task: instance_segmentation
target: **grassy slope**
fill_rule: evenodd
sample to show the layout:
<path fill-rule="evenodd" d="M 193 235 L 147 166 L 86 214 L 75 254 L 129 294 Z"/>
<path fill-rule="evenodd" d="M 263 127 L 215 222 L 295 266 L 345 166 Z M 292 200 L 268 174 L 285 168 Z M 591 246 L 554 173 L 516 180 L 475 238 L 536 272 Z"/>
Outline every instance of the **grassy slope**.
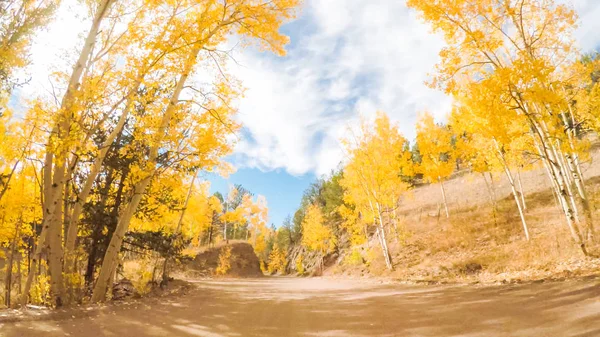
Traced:
<path fill-rule="evenodd" d="M 406 235 L 399 243 L 391 238 L 391 248 L 396 271 L 387 272 L 375 239 L 371 244 L 372 249 L 363 248 L 362 254 L 368 262 L 364 264 L 343 263 L 333 268 L 332 273 L 385 275 L 405 280 L 440 281 L 499 281 L 521 279 L 535 279 L 593 273 L 600 267 L 600 263 L 591 258 L 584 258 L 572 241 L 564 223 L 564 217 L 556 205 L 544 168 L 522 173 L 522 181 L 528 209 L 526 215 L 532 239 L 529 243 L 525 241 L 522 227 L 508 181 L 504 175 L 496 174 L 496 192 L 500 211 L 494 216 L 485 184 L 481 175 L 468 174 L 448 181 L 445 186 L 449 202 L 450 218 L 446 220 L 443 207 L 438 218 L 439 205 L 442 201 L 439 185 L 428 185 L 417 188 L 404 200 L 400 212 Z M 584 175 L 595 204 L 596 220 L 600 218 L 600 150 L 596 149 L 590 159 L 583 166 Z"/>

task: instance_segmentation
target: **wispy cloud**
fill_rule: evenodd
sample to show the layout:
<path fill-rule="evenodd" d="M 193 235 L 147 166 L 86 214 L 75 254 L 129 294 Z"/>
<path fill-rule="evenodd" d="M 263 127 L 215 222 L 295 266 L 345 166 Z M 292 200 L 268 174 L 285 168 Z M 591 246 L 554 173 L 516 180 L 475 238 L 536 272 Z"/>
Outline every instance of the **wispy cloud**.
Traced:
<path fill-rule="evenodd" d="M 283 28 L 292 38 L 287 57 L 279 58 L 249 49 L 235 51 L 234 55 L 240 65 L 232 64 L 232 70 L 242 81 L 247 90 L 244 98 L 239 102 L 240 112 L 239 117 L 245 128 L 234 157 L 237 165 L 268 170 L 283 169 L 296 176 L 308 172 L 322 174 L 337 166 L 342 158 L 342 152 L 338 140 L 343 137 L 348 125 L 356 125 L 360 114 L 373 116 L 378 109 L 384 111 L 400 123 L 401 131 L 411 140 L 414 136 L 414 123 L 418 112 L 428 110 L 441 119 L 449 110 L 450 100 L 441 93 L 426 87 L 424 83 L 438 59 L 438 53 L 443 44 L 441 37 L 432 34 L 400 0 L 306 0 L 299 19 Z M 28 98 L 51 90 L 48 79 L 49 74 L 56 69 L 66 70 L 73 53 L 88 25 L 71 14 L 81 12 L 81 5 L 75 0 L 63 1 L 57 19 L 48 30 L 40 34 L 32 50 L 34 61 L 28 72 L 32 77 L 31 85 L 21 90 L 22 96 Z M 577 36 L 584 50 L 598 48 L 600 44 L 600 0 L 573 0 L 573 4 L 582 17 Z"/>
<path fill-rule="evenodd" d="M 414 137 L 414 123 L 418 113 L 427 109 L 440 119 L 449 112 L 450 100 L 441 93 L 429 88 L 424 84 L 438 59 L 438 52 L 443 46 L 442 38 L 433 34 L 402 1 L 390 0 L 307 0 L 300 21 L 286 27 L 294 39 L 286 59 L 276 59 L 252 52 L 241 54 L 242 63 L 248 67 L 238 72 L 249 92 L 241 105 L 241 118 L 246 128 L 247 136 L 238 147 L 238 152 L 244 154 L 238 158 L 238 164 L 265 169 L 283 168 L 293 175 L 311 171 L 318 174 L 326 173 L 340 162 L 342 154 L 338 140 L 343 135 L 347 125 L 356 124 L 359 114 L 372 115 L 378 110 L 385 111 L 400 124 L 401 130 L 409 140 Z M 572 3 L 581 16 L 581 24 L 576 35 L 583 49 L 587 51 L 600 46 L 600 2 L 595 0 L 573 0 Z"/>
<path fill-rule="evenodd" d="M 385 111 L 401 123 L 401 130 L 410 138 L 414 137 L 413 125 L 417 111 L 428 110 L 439 116 L 446 112 L 450 101 L 444 95 L 425 86 L 424 81 L 438 59 L 438 51 L 443 45 L 440 37 L 431 34 L 426 26 L 420 23 L 401 1 L 385 0 L 364 1 L 360 0 L 333 0 L 325 1 L 311 0 L 306 2 L 301 20 L 286 27 L 294 39 L 286 58 L 278 59 L 249 51 L 240 55 L 240 62 L 245 65 L 237 71 L 248 91 L 241 104 L 241 119 L 249 136 L 238 146 L 238 152 L 243 153 L 241 164 L 265 169 L 282 168 L 295 175 L 311 171 L 322 174 L 335 167 L 343 157 L 338 141 L 348 126 L 356 123 L 359 114 L 372 115 L 378 110 Z"/>

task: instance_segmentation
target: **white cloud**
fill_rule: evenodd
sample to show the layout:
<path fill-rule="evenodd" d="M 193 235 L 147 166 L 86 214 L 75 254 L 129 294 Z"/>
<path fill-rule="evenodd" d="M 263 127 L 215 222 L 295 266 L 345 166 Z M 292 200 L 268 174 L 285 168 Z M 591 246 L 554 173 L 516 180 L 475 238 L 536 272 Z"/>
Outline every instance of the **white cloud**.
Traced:
<path fill-rule="evenodd" d="M 404 5 L 404 1 L 392 0 L 306 0 L 301 18 L 286 28 L 291 32 L 293 41 L 288 57 L 278 58 L 248 49 L 235 56 L 242 66 L 234 66 L 233 70 L 247 89 L 245 98 L 239 102 L 241 120 L 245 126 L 244 135 L 236 150 L 236 163 L 240 166 L 257 167 L 265 170 L 284 169 L 293 174 L 312 172 L 322 174 L 337 166 L 343 155 L 338 140 L 343 136 L 348 125 L 356 125 L 360 113 L 373 116 L 376 110 L 385 111 L 400 124 L 401 130 L 410 140 L 414 137 L 414 121 L 418 112 L 428 110 L 440 118 L 448 112 L 450 101 L 441 93 L 426 87 L 424 83 L 438 59 L 438 51 L 443 45 L 441 38 L 431 34 L 429 28 L 418 20 Z M 58 18 L 47 31 L 40 33 L 32 50 L 33 64 L 28 71 L 32 76 L 32 84 L 21 91 L 22 96 L 29 97 L 50 90 L 48 76 L 52 71 L 68 69 L 68 62 L 88 25 L 71 13 L 81 12 L 82 5 L 77 0 L 65 0 L 57 14 Z M 581 17 L 581 26 L 576 33 L 585 51 L 597 47 L 600 40 L 600 0 L 572 0 Z"/>
<path fill-rule="evenodd" d="M 50 95 L 52 90 L 50 83 L 50 76 L 55 72 L 69 70 L 76 59 L 77 53 L 77 47 L 81 42 L 81 36 L 89 24 L 84 20 L 86 11 L 83 5 L 79 1 L 73 0 L 65 0 L 60 6 L 55 15 L 55 19 L 48 27 L 37 34 L 30 51 L 31 59 L 31 64 L 24 70 L 25 76 L 31 78 L 30 82 L 20 90 L 21 99 L 29 99 L 34 97 Z M 61 88 L 54 88 L 58 90 Z"/>
<path fill-rule="evenodd" d="M 600 2 L 597 0 L 573 0 L 574 7 L 580 17 L 580 25 L 576 33 L 576 35 L 584 51 L 595 50 L 600 49 L 600 37 L 598 33 L 600 30 Z"/>
<path fill-rule="evenodd" d="M 338 140 L 348 124 L 356 124 L 359 113 L 373 115 L 376 110 L 383 110 L 399 123 L 402 132 L 411 140 L 414 136 L 414 123 L 418 112 L 428 110 L 441 119 L 450 109 L 450 100 L 441 93 L 429 88 L 424 84 L 438 59 L 438 51 L 444 45 L 441 38 L 431 34 L 429 28 L 418 20 L 413 12 L 405 7 L 404 1 L 388 0 L 308 0 L 305 5 L 302 21 L 296 25 L 302 28 L 303 34 L 291 34 L 294 40 L 288 57 L 279 60 L 249 52 L 243 55 L 243 63 L 250 68 L 240 73 L 244 84 L 248 89 L 247 96 L 241 107 L 241 119 L 255 142 L 244 140 L 237 150 L 246 154 L 240 164 L 268 169 L 283 168 L 294 175 L 311 171 L 321 175 L 336 166 L 343 157 Z M 585 51 L 595 48 L 600 41 L 600 2 L 596 0 L 574 0 L 573 4 L 581 16 L 581 25 L 575 34 Z"/>
<path fill-rule="evenodd" d="M 311 171 L 321 175 L 337 166 L 342 157 L 342 152 L 338 141 L 349 124 L 356 124 L 359 114 L 373 115 L 376 110 L 382 110 L 401 123 L 401 130 L 409 139 L 414 136 L 413 125 L 417 111 L 428 110 L 440 117 L 447 111 L 449 100 L 442 94 L 425 86 L 424 81 L 437 61 L 442 42 L 438 36 L 431 35 L 427 27 L 418 22 L 401 1 L 385 0 L 333 0 L 325 1 L 311 0 L 306 3 L 301 23 L 293 24 L 292 28 L 301 27 L 302 33 L 292 32 L 293 43 L 287 58 L 277 59 L 248 51 L 241 56 L 241 62 L 247 67 L 239 71 L 239 75 L 248 90 L 240 107 L 241 119 L 252 139 L 245 139 L 237 150 L 245 154 L 242 164 L 268 169 L 283 168 L 294 175 Z"/>

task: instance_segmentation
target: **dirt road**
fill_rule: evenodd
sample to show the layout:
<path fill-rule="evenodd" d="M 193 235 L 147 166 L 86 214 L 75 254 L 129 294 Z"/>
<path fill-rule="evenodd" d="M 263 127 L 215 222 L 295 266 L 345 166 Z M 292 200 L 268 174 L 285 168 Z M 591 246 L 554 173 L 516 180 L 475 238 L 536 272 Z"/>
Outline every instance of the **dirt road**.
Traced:
<path fill-rule="evenodd" d="M 91 316 L 52 321 L 36 321 L 0 324 L 0 337 L 30 336 L 34 337 L 77 336 L 94 337 L 105 336 L 171 336 L 175 337 L 294 336 L 466 336 L 470 337 L 489 336 L 544 336 L 595 337 L 600 335 L 600 281 L 595 280 L 489 287 L 448 286 L 440 287 L 410 286 L 321 279 L 266 278 L 249 280 L 197 281 L 195 289 L 184 296 L 160 300 L 145 300 L 134 304 L 111 307 Z"/>

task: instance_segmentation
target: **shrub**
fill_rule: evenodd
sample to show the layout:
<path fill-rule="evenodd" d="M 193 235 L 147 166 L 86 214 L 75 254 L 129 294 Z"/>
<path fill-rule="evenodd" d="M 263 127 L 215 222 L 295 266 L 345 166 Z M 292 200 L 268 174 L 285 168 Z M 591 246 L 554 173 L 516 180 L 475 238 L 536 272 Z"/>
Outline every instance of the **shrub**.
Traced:
<path fill-rule="evenodd" d="M 357 249 L 353 249 L 350 255 L 348 255 L 345 259 L 346 264 L 354 266 L 362 265 L 364 262 L 364 260 L 359 250 Z"/>
<path fill-rule="evenodd" d="M 124 272 L 124 275 L 126 279 L 130 280 L 137 293 L 140 295 L 144 295 L 148 293 L 152 290 L 153 274 L 153 260 L 148 258 L 139 260 L 129 261 L 126 265 Z"/>
<path fill-rule="evenodd" d="M 275 272 L 284 273 L 286 265 L 286 253 L 282 250 L 276 245 L 270 254 L 269 259 L 268 270 L 269 274 L 273 274 Z"/>
<path fill-rule="evenodd" d="M 38 305 L 51 305 L 50 290 L 50 277 L 47 275 L 39 275 L 35 284 L 31 287 L 30 294 L 30 303 Z"/>
<path fill-rule="evenodd" d="M 297 259 L 296 262 L 296 268 L 297 272 L 301 275 L 303 275 L 305 271 L 304 269 L 303 260 L 303 256 L 304 255 L 300 254 Z"/>
<path fill-rule="evenodd" d="M 231 260 L 232 252 L 231 254 L 232 249 L 231 246 L 226 246 L 221 249 L 219 256 L 219 262 L 215 272 L 218 275 L 224 275 L 228 273 L 231 268 Z M 261 268 L 262 270 L 262 265 Z"/>
<path fill-rule="evenodd" d="M 268 271 L 267 266 L 266 266 L 264 261 L 261 258 L 260 261 L 260 268 L 263 273 L 267 273 Z"/>

